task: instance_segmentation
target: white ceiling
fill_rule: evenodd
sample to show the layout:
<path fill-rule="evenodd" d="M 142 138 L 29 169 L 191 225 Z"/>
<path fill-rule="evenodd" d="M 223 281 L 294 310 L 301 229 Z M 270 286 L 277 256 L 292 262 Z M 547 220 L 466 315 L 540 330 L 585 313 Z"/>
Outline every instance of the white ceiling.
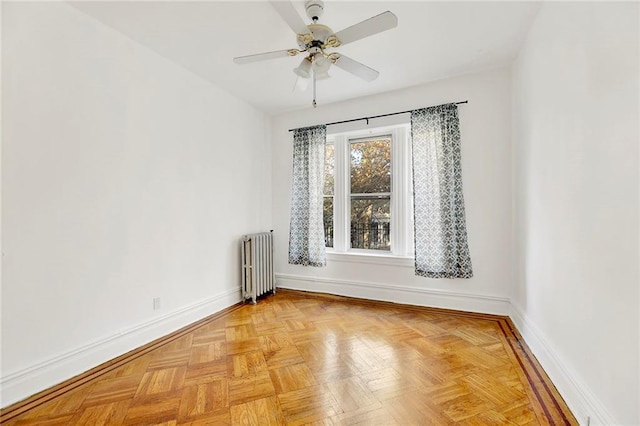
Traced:
<path fill-rule="evenodd" d="M 514 59 L 539 7 L 540 2 L 501 2 L 357 1 L 327 1 L 320 22 L 337 31 L 387 10 L 397 14 L 399 24 L 396 28 L 341 47 L 336 50 L 379 71 L 379 79 L 368 83 L 335 67 L 330 70 L 332 78 L 318 82 L 318 104 L 324 104 L 416 85 L 444 78 L 507 65 Z M 311 107 L 311 91 L 293 91 L 296 79 L 292 71 L 300 62 L 300 56 L 244 65 L 233 64 L 232 57 L 297 47 L 294 33 L 267 2 L 227 1 L 134 1 L 71 2 L 75 7 L 174 62 L 270 114 Z M 303 1 L 294 1 L 295 6 L 307 23 Z"/>

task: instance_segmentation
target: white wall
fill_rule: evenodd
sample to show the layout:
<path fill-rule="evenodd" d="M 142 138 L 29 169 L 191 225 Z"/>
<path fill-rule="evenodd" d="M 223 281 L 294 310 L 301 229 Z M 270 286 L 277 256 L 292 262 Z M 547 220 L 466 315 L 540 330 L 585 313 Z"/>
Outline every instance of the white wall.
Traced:
<path fill-rule="evenodd" d="M 639 327 L 638 174 L 639 108 L 638 3 L 544 3 L 514 66 L 514 183 L 515 287 L 512 293 L 514 309 L 513 316 L 528 342 L 580 421 L 586 424 L 589 415 L 593 424 L 640 424 L 639 403 Z"/>
<path fill-rule="evenodd" d="M 64 3 L 2 3 L 2 121 L 2 227 L 3 231 L 2 288 L 2 407 L 229 305 L 239 300 L 239 237 L 244 233 L 270 228 L 270 124 L 266 115 Z M 161 310 L 152 310 L 152 298 L 161 297 Z"/>
<path fill-rule="evenodd" d="M 276 237 L 276 269 L 279 286 L 408 303 L 506 314 L 508 310 L 508 299 L 511 265 L 510 82 L 510 72 L 507 68 L 483 73 L 444 80 L 421 86 L 326 106 L 322 106 L 322 88 L 319 89 L 319 107 L 280 115 L 273 119 L 273 187 L 273 220 Z M 291 190 L 292 156 L 292 135 L 287 129 L 442 104 L 468 99 L 468 104 L 459 106 L 462 140 L 462 163 L 469 243 L 475 276 L 468 280 L 434 280 L 415 276 L 412 260 L 391 264 L 376 259 L 368 263 L 338 261 L 331 257 L 324 269 L 287 264 Z M 371 120 L 371 126 L 382 124 L 380 120 Z"/>

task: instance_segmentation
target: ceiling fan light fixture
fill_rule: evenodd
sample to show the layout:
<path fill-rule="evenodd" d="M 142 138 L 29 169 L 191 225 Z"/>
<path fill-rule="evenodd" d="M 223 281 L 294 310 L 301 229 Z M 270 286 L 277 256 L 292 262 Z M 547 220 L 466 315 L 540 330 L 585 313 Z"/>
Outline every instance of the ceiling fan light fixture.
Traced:
<path fill-rule="evenodd" d="M 312 63 L 306 58 L 303 58 L 303 59 L 298 67 L 293 69 L 294 73 L 300 77 L 303 78 L 310 78 L 311 74 L 312 67 Z"/>
<path fill-rule="evenodd" d="M 319 74 L 327 73 L 332 63 L 331 61 L 322 54 L 319 53 L 314 55 L 313 63 L 312 66 L 314 71 Z"/>

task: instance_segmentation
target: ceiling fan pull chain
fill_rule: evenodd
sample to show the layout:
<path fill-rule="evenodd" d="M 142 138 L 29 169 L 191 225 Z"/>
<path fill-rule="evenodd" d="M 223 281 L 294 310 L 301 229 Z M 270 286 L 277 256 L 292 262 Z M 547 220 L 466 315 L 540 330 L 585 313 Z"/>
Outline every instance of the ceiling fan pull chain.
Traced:
<path fill-rule="evenodd" d="M 316 74 L 315 69 L 313 72 L 312 70 L 313 89 L 313 100 L 312 104 L 315 109 L 317 107 L 316 98 Z"/>

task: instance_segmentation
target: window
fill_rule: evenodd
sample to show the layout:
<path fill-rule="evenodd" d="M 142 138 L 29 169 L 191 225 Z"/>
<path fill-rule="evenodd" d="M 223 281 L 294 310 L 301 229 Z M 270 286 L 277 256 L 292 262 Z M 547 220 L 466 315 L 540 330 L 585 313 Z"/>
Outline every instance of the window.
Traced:
<path fill-rule="evenodd" d="M 334 253 L 353 253 L 404 256 L 411 255 L 413 249 L 410 162 L 409 154 L 408 125 L 390 127 L 328 135 L 325 156 L 324 221 L 326 246 Z"/>

